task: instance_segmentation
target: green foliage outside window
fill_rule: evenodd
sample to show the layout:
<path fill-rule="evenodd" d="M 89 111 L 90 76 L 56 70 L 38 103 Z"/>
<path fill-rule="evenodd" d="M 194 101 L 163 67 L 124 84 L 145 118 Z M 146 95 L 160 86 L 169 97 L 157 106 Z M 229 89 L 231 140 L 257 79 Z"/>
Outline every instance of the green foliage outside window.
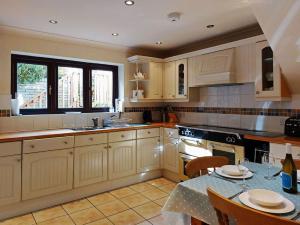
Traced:
<path fill-rule="evenodd" d="M 21 84 L 30 84 L 38 82 L 43 80 L 43 79 L 47 78 L 47 66 L 43 65 L 32 64 L 22 63 L 18 63 L 17 66 L 17 73 L 18 83 Z"/>

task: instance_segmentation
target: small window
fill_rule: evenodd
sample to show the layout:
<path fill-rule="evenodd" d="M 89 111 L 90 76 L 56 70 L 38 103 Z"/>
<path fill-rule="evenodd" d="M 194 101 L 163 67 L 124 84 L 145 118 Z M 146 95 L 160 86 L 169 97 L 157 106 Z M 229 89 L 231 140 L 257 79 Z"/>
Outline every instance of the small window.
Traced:
<path fill-rule="evenodd" d="M 92 70 L 92 108 L 109 108 L 113 107 L 113 73 L 112 71 L 98 70 Z"/>
<path fill-rule="evenodd" d="M 48 70 L 47 65 L 43 65 L 27 63 L 17 63 L 17 88 L 16 92 L 20 95 L 22 100 L 21 109 L 47 109 L 48 103 L 47 105 L 48 95 L 47 91 L 48 81 Z"/>
<path fill-rule="evenodd" d="M 81 68 L 67 67 L 59 66 L 58 69 L 58 108 L 61 109 L 76 109 L 83 108 L 83 69 Z"/>

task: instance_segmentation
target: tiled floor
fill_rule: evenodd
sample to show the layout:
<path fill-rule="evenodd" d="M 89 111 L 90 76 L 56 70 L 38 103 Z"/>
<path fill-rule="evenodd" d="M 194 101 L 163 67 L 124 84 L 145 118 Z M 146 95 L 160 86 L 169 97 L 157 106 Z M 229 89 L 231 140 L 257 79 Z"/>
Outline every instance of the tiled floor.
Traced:
<path fill-rule="evenodd" d="M 165 225 L 163 218 L 160 214 L 161 209 L 176 184 L 164 178 L 159 178 L 153 180 L 137 184 L 127 187 L 100 194 L 76 201 L 43 210 L 26 215 L 10 219 L 0 223 L 0 225 L 82 225 L 84 224 L 91 225 Z"/>

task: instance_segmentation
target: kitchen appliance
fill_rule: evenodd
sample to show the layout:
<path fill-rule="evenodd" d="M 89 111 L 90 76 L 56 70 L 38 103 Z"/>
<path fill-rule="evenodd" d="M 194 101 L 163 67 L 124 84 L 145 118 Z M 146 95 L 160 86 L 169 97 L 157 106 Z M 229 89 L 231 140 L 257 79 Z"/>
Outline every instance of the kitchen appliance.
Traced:
<path fill-rule="evenodd" d="M 150 122 L 154 121 L 152 119 L 152 112 L 149 110 L 145 110 L 143 113 L 143 120 L 145 123 Z"/>
<path fill-rule="evenodd" d="M 296 137 L 300 137 L 300 118 L 296 117 L 292 117 L 288 118 L 285 122 L 285 135 L 287 136 Z"/>

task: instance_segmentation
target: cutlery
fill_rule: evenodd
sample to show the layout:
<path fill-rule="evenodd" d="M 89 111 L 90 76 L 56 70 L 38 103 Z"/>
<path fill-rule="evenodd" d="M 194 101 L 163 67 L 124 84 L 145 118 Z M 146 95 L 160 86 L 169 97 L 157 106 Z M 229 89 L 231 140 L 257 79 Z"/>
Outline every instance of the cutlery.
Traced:
<path fill-rule="evenodd" d="M 296 215 L 291 218 L 291 220 L 297 220 L 300 216 L 300 210 Z"/>
<path fill-rule="evenodd" d="M 208 175 L 219 179 L 220 179 L 233 183 L 237 183 L 235 181 L 225 178 L 212 174 L 210 174 Z"/>
<path fill-rule="evenodd" d="M 272 176 L 275 177 L 277 176 L 280 175 L 281 171 L 280 171 L 276 173 Z"/>
<path fill-rule="evenodd" d="M 232 196 L 228 198 L 231 199 L 229 200 L 233 199 L 245 191 L 242 190 Z"/>

